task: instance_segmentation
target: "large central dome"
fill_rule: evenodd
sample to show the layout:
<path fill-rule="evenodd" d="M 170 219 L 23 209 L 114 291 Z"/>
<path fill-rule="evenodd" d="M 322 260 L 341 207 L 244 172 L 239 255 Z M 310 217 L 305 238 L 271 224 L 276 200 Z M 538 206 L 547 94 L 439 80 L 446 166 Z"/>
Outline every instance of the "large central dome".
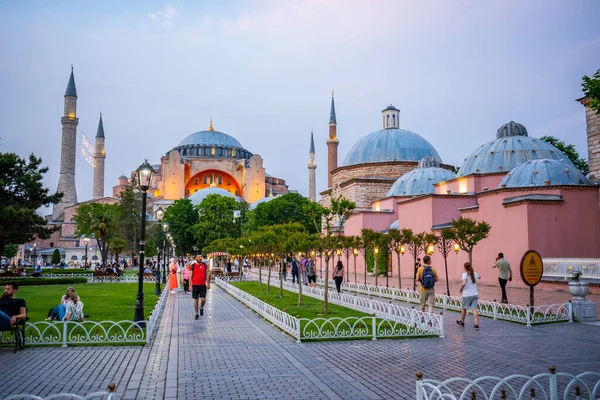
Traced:
<path fill-rule="evenodd" d="M 213 129 L 211 120 L 208 130 L 201 131 L 191 134 L 181 141 L 175 148 L 179 152 L 181 156 L 190 157 L 212 157 L 223 158 L 246 159 L 252 158 L 252 153 L 244 149 L 238 140 L 227 134 Z"/>
<path fill-rule="evenodd" d="M 343 165 L 346 166 L 367 163 L 371 163 L 391 161 L 404 161 L 417 162 L 426 157 L 430 157 L 441 163 L 442 161 L 438 153 L 432 145 L 422 137 L 417 134 L 410 131 L 399 128 L 399 123 L 400 111 L 391 104 L 382 111 L 383 117 L 383 129 L 371 133 L 356 143 L 351 149 L 346 156 Z"/>
<path fill-rule="evenodd" d="M 188 136 L 180 142 L 178 146 L 193 145 L 221 146 L 228 147 L 238 148 L 242 148 L 240 142 L 231 136 L 222 132 L 214 130 L 206 130 L 193 133 Z"/>

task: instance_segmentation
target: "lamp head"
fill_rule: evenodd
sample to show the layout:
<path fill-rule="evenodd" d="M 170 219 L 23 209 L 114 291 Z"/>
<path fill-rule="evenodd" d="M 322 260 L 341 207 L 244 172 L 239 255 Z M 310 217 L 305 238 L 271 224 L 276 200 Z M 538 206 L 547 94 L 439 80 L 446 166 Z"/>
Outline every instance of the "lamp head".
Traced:
<path fill-rule="evenodd" d="M 342 252 L 342 250 L 341 249 L 337 249 L 336 252 L 338 256 L 341 256 Z"/>
<path fill-rule="evenodd" d="M 455 242 L 454 246 L 454 250 L 457 255 L 458 253 L 460 248 L 457 242 L 456 244 Z"/>
<path fill-rule="evenodd" d="M 377 255 L 379 252 L 379 247 L 375 246 L 377 247 L 374 247 L 374 253 Z"/>
<path fill-rule="evenodd" d="M 434 253 L 434 246 L 433 244 L 429 244 L 427 247 L 427 254 L 430 255 Z"/>
<path fill-rule="evenodd" d="M 354 256 L 357 256 L 359 251 L 357 248 L 354 248 L 353 251 Z"/>
<path fill-rule="evenodd" d="M 404 255 L 406 250 L 404 246 L 402 246 L 404 245 L 400 246 L 400 252 L 402 256 Z"/>
<path fill-rule="evenodd" d="M 150 165 L 146 159 L 143 164 L 136 170 L 138 180 L 138 184 L 141 190 L 145 192 L 151 187 L 154 171 L 151 165 Z"/>
<path fill-rule="evenodd" d="M 164 210 L 160 206 L 156 212 L 156 218 L 159 223 L 161 222 L 164 216 Z"/>

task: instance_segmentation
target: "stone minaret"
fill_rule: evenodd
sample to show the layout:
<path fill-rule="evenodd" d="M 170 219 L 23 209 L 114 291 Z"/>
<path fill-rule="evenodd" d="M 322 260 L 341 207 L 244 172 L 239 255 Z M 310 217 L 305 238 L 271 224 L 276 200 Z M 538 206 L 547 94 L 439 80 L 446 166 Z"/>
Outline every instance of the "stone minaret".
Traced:
<path fill-rule="evenodd" d="M 589 98 L 583 98 L 578 100 L 581 103 L 585 106 L 587 134 L 588 154 L 588 162 L 589 166 L 590 180 L 597 182 L 600 182 L 600 115 L 589 107 Z"/>
<path fill-rule="evenodd" d="M 100 112 L 100 117 L 97 132 L 95 139 L 94 168 L 93 193 L 93 200 L 104 198 L 104 187 L 105 165 L 105 160 L 106 156 L 105 149 L 105 138 L 102 118 L 102 114 Z"/>
<path fill-rule="evenodd" d="M 317 166 L 315 158 L 315 150 L 313 133 L 311 130 L 311 136 L 309 154 L 309 161 L 308 165 L 309 173 L 309 199 L 314 202 L 316 201 L 316 171 Z"/>
<path fill-rule="evenodd" d="M 337 152 L 339 141 L 337 138 L 336 127 L 337 125 L 336 120 L 334 100 L 334 95 L 332 91 L 331 108 L 330 112 L 329 131 L 329 137 L 326 142 L 328 147 L 328 188 L 332 188 L 332 177 L 331 172 L 336 169 L 338 164 L 337 161 Z"/>
<path fill-rule="evenodd" d="M 64 114 L 61 119 L 62 127 L 62 137 L 61 160 L 60 176 L 57 191 L 63 193 L 63 197 L 59 203 L 54 204 L 53 211 L 53 220 L 60 219 L 64 212 L 65 207 L 71 206 L 77 204 L 77 198 L 75 180 L 76 150 L 76 138 L 78 119 L 76 116 L 77 100 L 77 95 L 72 66 L 71 74 L 65 94 L 64 99 Z"/>

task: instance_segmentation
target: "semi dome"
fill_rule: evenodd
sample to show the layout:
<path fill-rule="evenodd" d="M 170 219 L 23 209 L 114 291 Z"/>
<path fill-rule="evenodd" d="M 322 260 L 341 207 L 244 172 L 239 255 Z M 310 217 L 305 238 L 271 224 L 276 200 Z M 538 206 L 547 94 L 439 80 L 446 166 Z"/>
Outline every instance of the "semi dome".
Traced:
<path fill-rule="evenodd" d="M 392 223 L 389 227 L 388 229 L 400 229 L 399 225 L 399 221 L 398 219 L 393 222 Z"/>
<path fill-rule="evenodd" d="M 195 205 L 200 204 L 208 195 L 215 194 L 236 199 L 236 201 L 240 199 L 228 191 L 224 189 L 217 187 L 207 187 L 196 192 L 192 194 L 189 198 L 194 206 Z"/>
<path fill-rule="evenodd" d="M 509 172 L 500 183 L 499 188 L 504 187 L 530 187 L 552 185 L 592 185 L 592 183 L 575 167 L 570 163 L 565 162 L 564 160 L 543 159 L 528 161 Z"/>
<path fill-rule="evenodd" d="M 500 127 L 497 132 L 497 138 L 481 146 L 466 158 L 459 170 L 458 176 L 464 176 L 476 173 L 508 172 L 527 161 L 541 159 L 564 160 L 575 168 L 564 154 L 554 146 L 546 142 L 536 138 L 528 137 L 526 129 L 520 124 L 511 121 L 511 122 Z"/>
<path fill-rule="evenodd" d="M 437 166 L 431 166 L 419 167 L 399 177 L 386 194 L 386 197 L 395 196 L 410 196 L 435 193 L 435 189 L 433 185 L 437 183 L 455 178 L 456 176 L 453 172 L 440 168 L 438 162 Z M 419 161 L 419 165 L 435 165 L 434 160 L 428 157 Z"/>
<path fill-rule="evenodd" d="M 280 196 L 268 196 L 270 197 L 265 197 L 257 200 L 250 205 L 250 209 L 254 210 L 260 204 L 268 202 Z"/>
<path fill-rule="evenodd" d="M 345 166 L 368 163 L 391 161 L 418 161 L 424 157 L 429 156 L 441 163 L 441 158 L 433 146 L 426 140 L 417 134 L 403 129 L 395 128 L 387 128 L 371 133 L 357 142 L 351 149 L 346 156 L 343 165 Z"/>

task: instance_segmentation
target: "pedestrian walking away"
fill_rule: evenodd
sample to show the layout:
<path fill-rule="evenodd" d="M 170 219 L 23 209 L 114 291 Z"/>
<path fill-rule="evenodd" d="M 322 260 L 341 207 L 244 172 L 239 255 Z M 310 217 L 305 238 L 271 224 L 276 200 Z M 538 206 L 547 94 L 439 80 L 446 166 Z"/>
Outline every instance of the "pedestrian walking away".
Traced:
<path fill-rule="evenodd" d="M 207 264 L 203 262 L 201 254 L 197 254 L 194 261 L 191 265 L 191 274 L 190 278 L 192 283 L 192 296 L 194 304 L 195 318 L 197 321 L 204 313 L 204 307 L 206 303 L 206 298 L 207 290 L 210 289 L 210 271 Z M 198 306 L 198 301 L 199 297 L 201 301 L 200 308 Z"/>
<path fill-rule="evenodd" d="M 512 281 L 513 276 L 511 267 L 509 262 L 504 259 L 504 253 L 499 253 L 492 267 L 494 268 L 498 268 L 498 279 L 501 289 L 502 303 L 508 303 L 506 289 L 507 282 Z"/>
<path fill-rule="evenodd" d="M 341 260 L 338 260 L 338 261 L 334 270 L 333 275 L 334 280 L 336 285 L 337 292 L 341 294 L 341 285 L 343 280 L 344 272 L 344 268 L 343 264 Z"/>
<path fill-rule="evenodd" d="M 421 284 L 420 291 L 420 310 L 425 311 L 425 305 L 428 304 L 428 309 L 429 313 L 433 313 L 433 310 L 435 302 L 435 291 L 434 286 L 438 279 L 437 271 L 431 265 L 431 260 L 430 256 L 426 256 L 422 259 L 425 265 L 420 267 L 417 272 L 417 281 Z"/>
<path fill-rule="evenodd" d="M 178 288 L 177 270 L 178 268 L 174 258 L 170 259 L 169 269 L 170 273 L 169 282 L 169 288 L 171 291 L 171 293 L 176 293 Z"/>
<path fill-rule="evenodd" d="M 466 262 L 464 265 L 464 271 L 462 275 L 462 285 L 460 288 L 460 292 L 462 295 L 462 307 L 460 320 L 456 321 L 458 325 L 464 327 L 464 323 L 468 310 L 473 310 L 474 324 L 473 328 L 477 330 L 479 329 L 478 320 L 478 297 L 477 282 L 481 277 L 474 271 L 470 263 Z"/>
<path fill-rule="evenodd" d="M 298 279 L 299 281 L 299 272 L 298 263 L 294 258 L 291 263 L 292 282 L 293 283 L 295 283 Z"/>

